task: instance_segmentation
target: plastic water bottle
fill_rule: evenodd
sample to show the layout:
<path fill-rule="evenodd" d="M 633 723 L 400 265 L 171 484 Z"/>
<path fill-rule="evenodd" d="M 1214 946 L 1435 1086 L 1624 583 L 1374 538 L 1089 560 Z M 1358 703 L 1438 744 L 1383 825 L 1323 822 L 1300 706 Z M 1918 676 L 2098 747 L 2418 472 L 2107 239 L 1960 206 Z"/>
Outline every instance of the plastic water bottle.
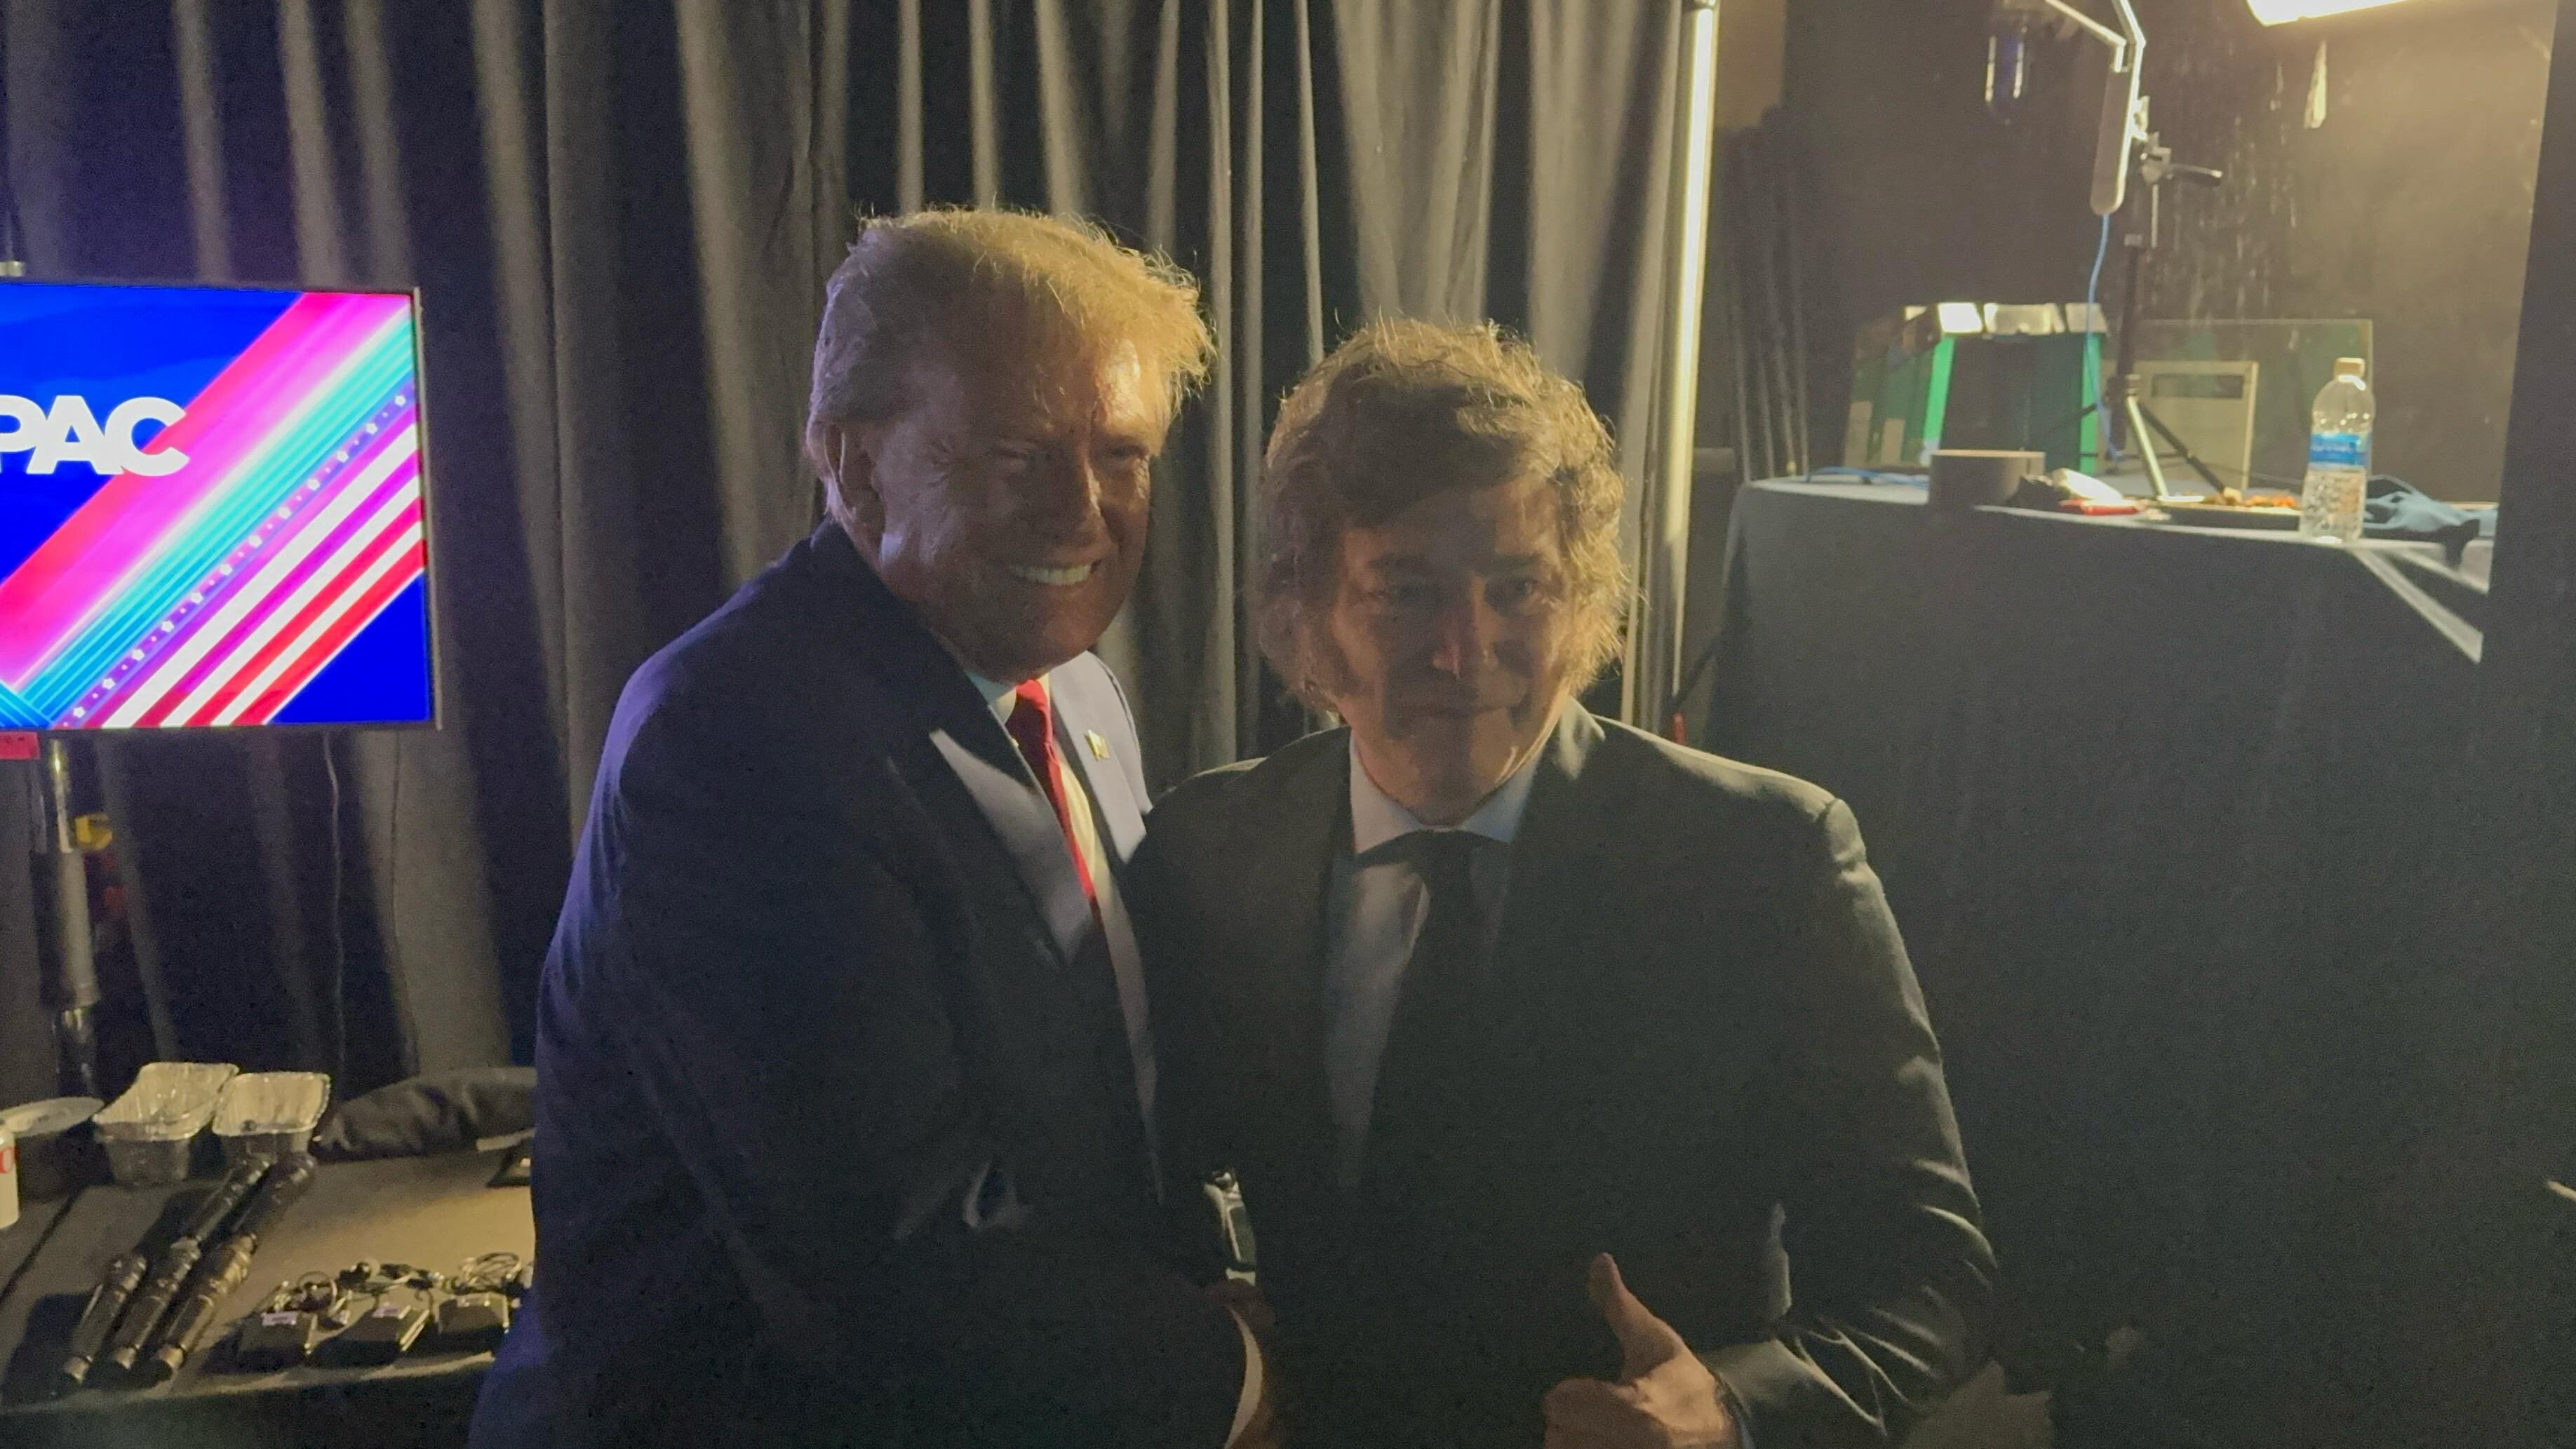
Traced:
<path fill-rule="evenodd" d="M 2310 454 L 2301 495 L 2300 537 L 2342 543 L 2359 542 L 2362 536 L 2375 406 L 2363 376 L 2364 362 L 2357 358 L 2341 358 L 2336 361 L 2334 379 L 2319 392 L 2313 406 Z"/>

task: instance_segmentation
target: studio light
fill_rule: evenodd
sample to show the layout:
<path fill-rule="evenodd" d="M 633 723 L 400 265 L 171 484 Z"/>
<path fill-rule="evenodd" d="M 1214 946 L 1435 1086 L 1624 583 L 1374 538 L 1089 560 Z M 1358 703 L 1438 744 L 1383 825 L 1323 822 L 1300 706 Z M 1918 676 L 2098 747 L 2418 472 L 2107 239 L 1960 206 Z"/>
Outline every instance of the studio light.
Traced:
<path fill-rule="evenodd" d="M 2110 63 L 2098 135 L 2092 201 L 2095 214 L 2107 217 L 2119 211 L 2125 202 L 2131 156 L 2146 134 L 2145 100 L 2140 85 L 2146 38 L 2130 0 L 2110 0 L 2118 21 L 2117 29 L 2093 18 L 2073 0 L 1994 0 L 1989 23 L 1989 50 L 1985 81 L 1985 102 L 1998 116 L 2010 119 L 2026 95 L 2031 42 L 2052 29 L 2087 32 L 2110 50 Z"/>
<path fill-rule="evenodd" d="M 2274 25 L 2380 7 L 2400 2 L 2398 0 L 2247 0 L 2256 18 L 2265 25 Z"/>

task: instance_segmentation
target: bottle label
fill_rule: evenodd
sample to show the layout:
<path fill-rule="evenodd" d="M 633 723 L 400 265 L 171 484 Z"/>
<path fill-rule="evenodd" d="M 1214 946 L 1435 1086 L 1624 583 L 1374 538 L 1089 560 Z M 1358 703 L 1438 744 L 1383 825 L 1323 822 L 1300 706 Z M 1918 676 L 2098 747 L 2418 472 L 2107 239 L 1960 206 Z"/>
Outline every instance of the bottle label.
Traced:
<path fill-rule="evenodd" d="M 2312 432 L 2309 462 L 2310 466 L 2368 468 L 2368 444 L 2364 435 L 2357 432 Z"/>

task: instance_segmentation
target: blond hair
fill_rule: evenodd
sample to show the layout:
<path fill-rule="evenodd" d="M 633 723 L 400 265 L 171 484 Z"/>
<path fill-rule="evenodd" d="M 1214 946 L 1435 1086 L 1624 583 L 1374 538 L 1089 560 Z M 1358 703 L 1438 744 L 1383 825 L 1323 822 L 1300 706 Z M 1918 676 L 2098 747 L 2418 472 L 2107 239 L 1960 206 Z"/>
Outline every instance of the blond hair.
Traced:
<path fill-rule="evenodd" d="M 1016 324 L 1097 348 L 1124 344 L 1163 388 L 1168 413 L 1207 375 L 1213 348 L 1193 278 L 1167 260 L 1123 246 L 1093 221 L 994 208 L 945 208 L 865 220 L 848 254 L 830 279 L 816 344 L 804 443 L 808 458 L 828 483 L 832 516 L 848 523 L 835 469 L 823 450 L 823 425 L 879 422 L 904 411 L 909 367 L 943 337 Z"/>
<path fill-rule="evenodd" d="M 1306 375 L 1285 399 L 1269 440 L 1256 504 L 1261 545 L 1252 587 L 1253 623 L 1262 653 L 1305 702 L 1324 710 L 1342 669 L 1323 622 L 1339 582 L 1341 536 L 1348 528 L 1379 526 L 1423 499 L 1449 488 L 1494 486 L 1537 475 L 1553 492 L 1572 633 L 1571 689 L 1586 687 L 1619 651 L 1629 589 L 1617 538 L 1623 489 L 1609 430 L 1574 383 L 1551 372 L 1530 346 L 1492 325 L 1456 326 L 1390 319 L 1363 327 Z"/>

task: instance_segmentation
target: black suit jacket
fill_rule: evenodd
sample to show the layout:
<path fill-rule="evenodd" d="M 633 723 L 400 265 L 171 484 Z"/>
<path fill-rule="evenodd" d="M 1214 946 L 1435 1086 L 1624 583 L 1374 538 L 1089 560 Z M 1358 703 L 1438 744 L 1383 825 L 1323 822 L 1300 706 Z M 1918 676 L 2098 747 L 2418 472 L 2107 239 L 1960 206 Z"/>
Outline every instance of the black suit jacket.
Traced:
<path fill-rule="evenodd" d="M 539 1003 L 535 1199 L 542 1280 L 537 1313 L 514 1327 L 478 1413 L 476 1444 L 781 1443 L 1221 1446 L 1239 1393 L 1241 1348 L 1232 1320 L 1174 1271 L 1162 1237 L 1113 976 L 1051 809 L 982 697 L 837 528 L 827 525 L 636 673 L 617 710 Z M 1106 846 L 1122 854 L 1140 835 L 1143 786 L 1124 703 L 1103 666 L 1086 656 L 1052 676 L 1068 762 L 1087 773 Z"/>
<path fill-rule="evenodd" d="M 1324 901 L 1330 863 L 1349 848 L 1347 731 L 1314 734 L 1264 761 L 1198 777 L 1161 802 L 1132 874 L 1162 1039 L 1167 1167 L 1178 1177 L 1226 1165 L 1240 1174 L 1283 1344 L 1292 1427 L 1330 1444 L 1538 1444 L 1544 1391 L 1569 1375 L 1617 1376 L 1618 1350 L 1583 1291 L 1590 1256 L 1614 1252 L 1634 1292 L 1694 1344 L 1747 1412 L 1756 1449 L 1889 1442 L 1974 1364 L 1993 1271 L 1919 990 L 1848 810 L 1814 787 L 1667 744 L 1570 706 L 1544 749 L 1511 860 L 1482 1059 L 1462 1063 L 1487 1111 L 1445 1153 L 1439 1205 L 1369 1216 L 1337 1188 L 1324 1080 Z"/>

